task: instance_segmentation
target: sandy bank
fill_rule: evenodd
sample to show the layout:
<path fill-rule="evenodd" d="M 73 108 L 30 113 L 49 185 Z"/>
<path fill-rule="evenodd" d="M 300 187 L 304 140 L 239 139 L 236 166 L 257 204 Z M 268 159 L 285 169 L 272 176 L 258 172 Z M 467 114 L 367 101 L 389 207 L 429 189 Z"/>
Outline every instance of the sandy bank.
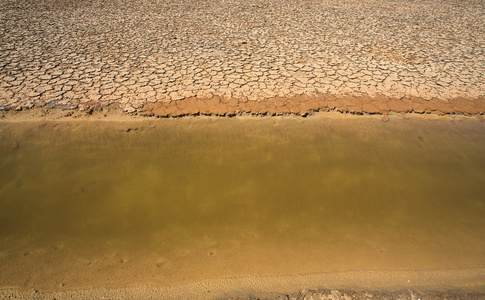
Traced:
<path fill-rule="evenodd" d="M 403 271 L 347 271 L 313 274 L 290 275 L 284 276 L 248 276 L 232 278 L 216 278 L 182 284 L 161 287 L 145 286 L 139 286 L 116 288 L 101 288 L 52 291 L 26 290 L 7 288 L 0 291 L 0 296 L 22 299 L 83 299 L 90 298 L 127 299 L 146 298 L 167 299 L 246 299 L 274 298 L 286 295 L 294 297 L 293 299 L 300 299 L 311 291 L 326 290 L 328 297 L 333 293 L 329 290 L 341 290 L 340 296 L 346 295 L 356 299 L 363 298 L 358 291 L 369 291 L 368 295 L 374 293 L 378 296 L 387 296 L 391 293 L 402 294 L 402 299 L 416 298 L 420 295 L 426 295 L 425 299 L 442 299 L 443 294 L 449 293 L 448 297 L 457 296 L 463 299 L 480 299 L 485 296 L 485 268 L 472 268 L 471 269 Z M 307 287 L 306 291 L 301 288 Z"/>
<path fill-rule="evenodd" d="M 329 299 L 336 294 L 341 297 L 345 295 L 354 299 L 368 298 L 373 293 L 378 299 L 401 295 L 401 299 L 408 299 L 417 298 L 424 295 L 426 299 L 440 299 L 447 294 L 449 298 L 457 296 L 462 299 L 480 299 L 485 296 L 485 268 L 473 268 L 472 269 L 403 271 L 347 271 L 313 274 L 308 274 L 281 276 L 248 276 L 232 278 L 217 278 L 183 284 L 162 287 L 144 286 L 138 286 L 118 288 L 103 288 L 81 289 L 51 292 L 35 290 L 7 289 L 0 290 L 0 296 L 22 299 L 83 299 L 90 298 L 127 299 L 146 298 L 169 299 L 253 299 L 268 298 L 289 299 L 284 297 L 294 297 L 290 299 L 303 299 L 304 296 L 317 291 L 330 297 L 325 299 Z M 366 298 L 363 291 L 368 291 Z M 305 286 L 307 290 L 300 290 Z"/>

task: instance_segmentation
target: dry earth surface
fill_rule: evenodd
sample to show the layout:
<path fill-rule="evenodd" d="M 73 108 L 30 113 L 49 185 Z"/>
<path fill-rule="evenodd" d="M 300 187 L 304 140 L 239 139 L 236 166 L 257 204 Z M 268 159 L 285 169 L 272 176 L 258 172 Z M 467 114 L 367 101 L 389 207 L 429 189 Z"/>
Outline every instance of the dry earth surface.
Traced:
<path fill-rule="evenodd" d="M 312 110 L 332 110 L 357 113 L 417 112 L 434 112 L 440 114 L 462 113 L 481 116 L 485 111 L 485 2 L 470 0 L 393 1 L 373 0 L 349 1 L 291 1 L 225 0 L 196 1 L 86 0 L 66 1 L 2 0 L 0 6 L 0 110 L 19 110 L 35 107 L 89 110 L 114 105 L 129 113 L 163 116 L 198 114 L 232 115 L 242 112 L 271 115 L 292 113 L 304 115 Z"/>

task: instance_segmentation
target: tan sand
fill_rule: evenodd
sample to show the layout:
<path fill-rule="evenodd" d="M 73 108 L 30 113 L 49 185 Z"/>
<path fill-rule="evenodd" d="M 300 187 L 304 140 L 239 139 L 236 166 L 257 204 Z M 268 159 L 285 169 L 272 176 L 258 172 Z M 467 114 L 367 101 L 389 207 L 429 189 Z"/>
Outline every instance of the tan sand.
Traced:
<path fill-rule="evenodd" d="M 291 275 L 283 276 L 248 276 L 232 278 L 216 278 L 183 284 L 160 287 L 146 286 L 115 288 L 104 288 L 82 289 L 52 292 L 44 292 L 7 288 L 0 291 L 0 296 L 12 296 L 18 299 L 86 299 L 90 298 L 125 299 L 212 299 L 234 298 L 243 295 L 249 295 L 259 298 L 270 298 L 299 291 L 303 287 L 316 290 L 320 289 L 373 290 L 385 290 L 390 291 L 406 289 L 421 293 L 428 291 L 460 289 L 474 293 L 485 293 L 485 268 L 474 268 L 472 269 L 438 270 L 404 271 L 358 271 L 354 270 L 328 273 Z M 473 294 L 474 296 L 468 299 L 477 299 L 480 294 Z"/>

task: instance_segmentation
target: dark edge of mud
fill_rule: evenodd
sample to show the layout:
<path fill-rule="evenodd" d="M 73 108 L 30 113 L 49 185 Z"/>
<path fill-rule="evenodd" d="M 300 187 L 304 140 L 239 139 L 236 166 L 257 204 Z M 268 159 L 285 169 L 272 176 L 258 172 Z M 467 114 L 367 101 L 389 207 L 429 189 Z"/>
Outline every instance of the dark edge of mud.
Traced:
<path fill-rule="evenodd" d="M 258 101 L 241 100 L 233 98 L 215 97 L 203 99 L 193 97 L 179 100 L 151 103 L 147 103 L 136 109 L 132 107 L 124 108 L 118 103 L 87 102 L 76 106 L 58 106 L 50 103 L 43 106 L 33 106 L 12 108 L 0 107 L 0 117 L 20 111 L 27 111 L 40 109 L 46 114 L 50 111 L 57 109 L 65 112 L 62 117 L 68 117 L 81 112 L 87 117 L 101 113 L 117 111 L 128 116 L 134 116 L 164 118 L 175 118 L 191 116 L 207 116 L 232 117 L 244 115 L 259 116 L 298 116 L 305 117 L 317 112 L 332 112 L 355 115 L 381 115 L 384 120 L 391 114 L 403 116 L 408 113 L 423 114 L 432 114 L 440 116 L 452 116 L 457 115 L 475 117 L 480 121 L 485 120 L 485 96 L 474 99 L 459 98 L 449 99 L 442 99 L 434 98 L 430 100 L 414 97 L 389 98 L 385 96 L 339 96 L 327 94 L 321 94 L 312 96 L 298 96 L 286 98 L 275 98 Z"/>

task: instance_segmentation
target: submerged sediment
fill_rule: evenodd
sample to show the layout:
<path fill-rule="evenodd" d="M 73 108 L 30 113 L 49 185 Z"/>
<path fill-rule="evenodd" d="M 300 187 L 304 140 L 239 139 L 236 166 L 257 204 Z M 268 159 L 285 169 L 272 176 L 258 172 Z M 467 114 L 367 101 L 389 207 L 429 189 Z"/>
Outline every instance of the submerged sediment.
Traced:
<path fill-rule="evenodd" d="M 234 291 L 234 296 L 265 291 L 279 294 L 304 289 L 390 289 L 467 288 L 478 293 L 483 285 L 485 259 L 483 185 L 485 178 L 485 127 L 478 121 L 400 119 L 384 122 L 376 118 L 212 118 L 148 119 L 105 122 L 95 120 L 94 114 L 89 120 L 0 121 L 0 286 L 25 288 L 34 298 L 64 298 L 100 290 L 107 296 L 131 292 L 119 287 L 159 287 L 160 299 L 213 299 Z M 267 275 L 281 275 L 273 281 Z"/>

